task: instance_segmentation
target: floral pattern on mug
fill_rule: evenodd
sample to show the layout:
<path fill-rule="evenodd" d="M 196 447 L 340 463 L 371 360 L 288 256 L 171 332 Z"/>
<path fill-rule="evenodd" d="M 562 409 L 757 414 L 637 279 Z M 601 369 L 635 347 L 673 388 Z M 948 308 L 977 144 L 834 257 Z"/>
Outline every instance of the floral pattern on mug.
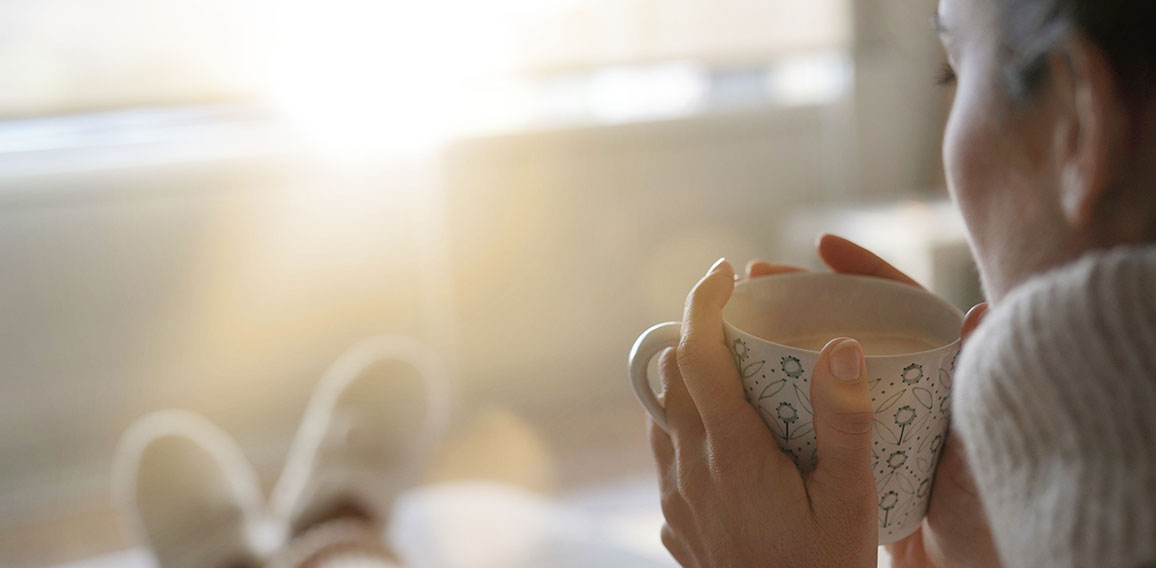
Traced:
<path fill-rule="evenodd" d="M 915 363 L 913 363 L 904 368 L 902 375 L 902 381 L 907 384 L 910 385 L 916 384 L 924 378 L 924 373 L 923 366 Z"/>
<path fill-rule="evenodd" d="M 939 364 L 932 367 L 924 360 L 893 363 L 892 373 L 869 379 L 868 384 L 876 417 L 872 454 L 872 467 L 879 496 L 879 524 L 881 540 L 905 536 L 911 524 L 923 517 L 941 447 L 950 395 L 952 352 L 944 355 Z M 745 395 L 771 431 L 784 454 L 790 456 L 803 472 L 813 471 L 818 461 L 810 397 L 810 366 L 814 364 L 814 354 L 785 353 L 764 347 L 756 340 L 738 336 L 727 342 L 742 377 Z"/>
<path fill-rule="evenodd" d="M 780 365 L 782 370 L 785 375 L 791 378 L 799 378 L 804 374 L 804 370 L 799 359 L 793 356 L 781 357 Z"/>

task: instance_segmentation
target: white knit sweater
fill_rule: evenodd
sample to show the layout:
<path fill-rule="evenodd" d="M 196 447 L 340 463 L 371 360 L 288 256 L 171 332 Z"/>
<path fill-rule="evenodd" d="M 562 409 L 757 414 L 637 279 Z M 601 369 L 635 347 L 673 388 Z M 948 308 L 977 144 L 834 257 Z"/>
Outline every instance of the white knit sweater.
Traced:
<path fill-rule="evenodd" d="M 1156 566 L 1156 246 L 1118 248 L 1093 254 L 1023 284 L 992 309 L 963 351 L 956 375 L 953 428 L 962 437 L 1005 568 L 1048 567 L 1140 568 Z"/>

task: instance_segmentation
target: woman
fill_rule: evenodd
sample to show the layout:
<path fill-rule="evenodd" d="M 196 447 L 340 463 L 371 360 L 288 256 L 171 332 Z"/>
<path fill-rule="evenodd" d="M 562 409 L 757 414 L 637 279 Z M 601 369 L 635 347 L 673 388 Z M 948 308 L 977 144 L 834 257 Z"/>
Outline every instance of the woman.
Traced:
<path fill-rule="evenodd" d="M 979 305 L 965 320 L 966 345 L 957 370 L 952 438 L 941 461 L 927 519 L 916 534 L 890 547 L 896 566 L 1156 566 L 1156 36 L 1148 29 L 1156 19 L 1156 3 L 1146 0 L 941 0 L 935 22 L 950 63 L 943 80 L 958 84 L 943 147 L 948 185 L 965 218 L 991 310 Z M 663 491 L 664 544 L 684 566 L 875 566 L 875 491 L 870 469 L 871 414 L 860 347 L 853 339 L 835 339 L 823 349 L 811 384 L 820 459 L 815 473 L 803 477 L 776 448 L 754 410 L 746 402 L 722 337 L 721 310 L 735 285 L 732 267 L 720 260 L 696 286 L 688 299 L 680 347 L 660 357 L 670 434 L 649 425 Z M 911 280 L 873 255 L 842 239 L 823 237 L 819 254 L 835 271 Z M 752 262 L 748 278 L 798 269 Z M 751 446 L 760 436 L 771 443 Z"/>

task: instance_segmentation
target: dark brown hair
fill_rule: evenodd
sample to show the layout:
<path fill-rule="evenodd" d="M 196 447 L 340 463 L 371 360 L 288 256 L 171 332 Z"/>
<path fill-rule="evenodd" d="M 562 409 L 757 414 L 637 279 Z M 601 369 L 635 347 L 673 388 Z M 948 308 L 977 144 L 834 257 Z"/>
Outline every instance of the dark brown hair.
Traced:
<path fill-rule="evenodd" d="M 1073 32 L 1079 32 L 1103 48 L 1110 60 L 1122 88 L 1133 95 L 1156 96 L 1156 30 L 1156 0 L 996 0 L 999 6 L 1008 56 L 1005 67 L 1007 83 L 1012 95 L 1017 98 L 1028 98 L 1048 79 L 1048 58 L 1058 41 Z"/>

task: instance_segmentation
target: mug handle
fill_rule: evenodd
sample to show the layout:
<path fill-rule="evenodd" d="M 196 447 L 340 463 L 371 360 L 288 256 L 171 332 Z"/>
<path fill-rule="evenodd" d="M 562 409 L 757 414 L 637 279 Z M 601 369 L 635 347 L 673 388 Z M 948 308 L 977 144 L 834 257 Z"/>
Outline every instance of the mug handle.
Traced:
<path fill-rule="evenodd" d="M 647 372 L 649 364 L 653 357 L 665 349 L 675 347 L 679 344 L 681 333 L 681 324 L 677 322 L 669 322 L 653 326 L 641 334 L 632 347 L 629 357 L 629 372 L 631 384 L 637 398 L 651 417 L 664 431 L 668 431 L 665 411 L 650 386 Z"/>

